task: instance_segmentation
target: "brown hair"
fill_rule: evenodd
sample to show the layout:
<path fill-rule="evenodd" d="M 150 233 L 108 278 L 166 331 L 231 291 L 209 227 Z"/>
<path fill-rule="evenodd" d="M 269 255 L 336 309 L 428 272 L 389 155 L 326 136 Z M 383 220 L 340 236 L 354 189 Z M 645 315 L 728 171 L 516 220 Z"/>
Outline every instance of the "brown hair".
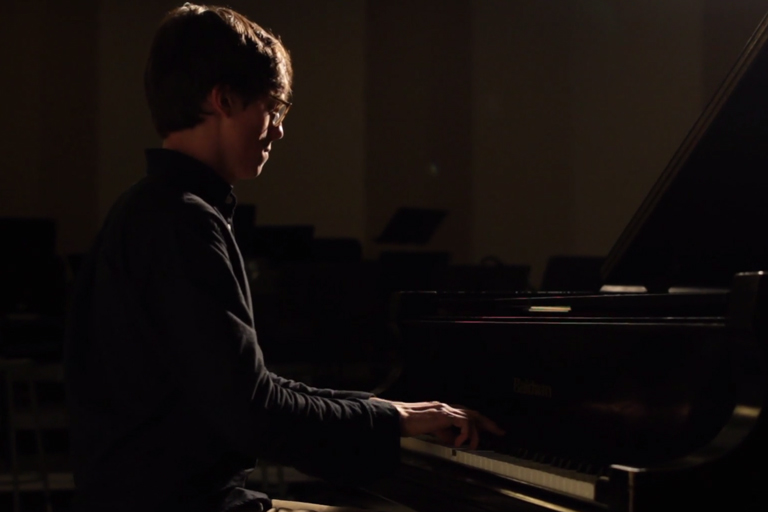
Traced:
<path fill-rule="evenodd" d="M 212 89 L 218 85 L 227 86 L 247 103 L 267 94 L 274 94 L 286 98 L 291 94 L 292 69 L 289 54 L 277 37 L 242 15 L 227 8 L 186 3 L 167 14 L 156 32 L 145 69 L 145 93 L 155 128 L 163 139 L 173 132 L 193 127 L 203 121 L 202 104 Z"/>

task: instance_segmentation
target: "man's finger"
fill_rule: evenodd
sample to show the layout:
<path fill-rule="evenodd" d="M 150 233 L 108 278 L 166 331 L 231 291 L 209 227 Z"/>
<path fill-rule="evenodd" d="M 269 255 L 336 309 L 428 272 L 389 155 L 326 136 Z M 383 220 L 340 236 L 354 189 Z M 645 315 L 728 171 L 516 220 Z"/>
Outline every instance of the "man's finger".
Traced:
<path fill-rule="evenodd" d="M 420 410 L 439 409 L 443 407 L 443 404 L 439 402 L 417 402 L 415 403 L 403 403 L 408 407 L 413 410 Z"/>
<path fill-rule="evenodd" d="M 467 440 L 470 434 L 470 422 L 466 419 L 454 418 L 454 425 L 460 428 L 460 434 L 456 438 L 454 442 L 454 446 L 459 447 Z"/>
<path fill-rule="evenodd" d="M 492 420 L 482 415 L 478 415 L 474 418 L 478 425 L 481 429 L 492 433 L 497 435 L 502 436 L 507 433 L 501 428 Z"/>
<path fill-rule="evenodd" d="M 469 408 L 466 406 L 459 404 L 449 404 L 451 407 L 473 413 L 477 413 L 478 412 L 474 410 Z"/>
<path fill-rule="evenodd" d="M 470 447 L 472 450 L 476 450 L 479 444 L 479 434 L 478 429 L 473 421 L 472 423 L 471 421 L 471 432 Z"/>
<path fill-rule="evenodd" d="M 485 431 L 491 432 L 497 435 L 505 435 L 506 433 L 503 429 L 498 426 L 494 421 L 487 417 L 475 411 L 465 410 L 470 418 L 472 418 L 478 425 L 478 427 Z"/>

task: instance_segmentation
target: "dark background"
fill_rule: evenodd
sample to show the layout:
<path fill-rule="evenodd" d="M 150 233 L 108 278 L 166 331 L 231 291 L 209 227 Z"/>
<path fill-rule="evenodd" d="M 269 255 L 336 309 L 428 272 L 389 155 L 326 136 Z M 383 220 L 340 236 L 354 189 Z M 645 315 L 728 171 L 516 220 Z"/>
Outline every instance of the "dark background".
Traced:
<path fill-rule="evenodd" d="M 506 278 L 525 287 L 547 288 L 547 264 L 560 256 L 605 256 L 711 96 L 768 7 L 768 0 L 643 0 L 620 2 L 605 0 L 241 0 L 227 3 L 280 36 L 293 56 L 295 75 L 293 108 L 261 178 L 235 187 L 244 213 L 235 229 L 241 236 L 254 218 L 262 236 L 287 243 L 270 252 L 258 237 L 246 240 L 260 342 L 277 372 L 319 384 L 370 386 L 390 368 L 396 341 L 386 323 L 393 288 L 434 286 L 438 264 L 441 287 L 498 288 Z M 0 217 L 14 225 L 0 223 L 0 275 L 3 294 L 0 340 L 1 356 L 27 355 L 56 364 L 60 329 L 77 264 L 117 195 L 144 174 L 143 148 L 158 145 L 143 98 L 142 71 L 153 32 L 165 12 L 181 3 L 155 0 L 0 0 L 0 93 L 4 111 L 0 141 Z M 444 220 L 424 243 L 401 245 L 376 241 L 395 212 L 402 207 L 446 211 Z M 52 430 L 45 439 L 65 488 L 67 483 L 66 435 Z M 7 482 L 8 442 L 0 454 L 0 509 L 11 509 Z M 36 469 L 35 439 L 28 432 L 17 439 L 29 470 Z M 61 388 L 55 383 L 40 391 L 53 407 L 61 403 Z M 403 251 L 420 253 L 406 273 L 395 271 Z M 25 386 L 12 384 L 22 409 L 30 403 Z M 4 402 L 0 433 L 7 440 L 9 404 Z M 595 260 L 584 260 L 584 268 L 596 272 Z M 52 255 L 29 256 L 42 247 Z M 33 219 L 19 230 L 18 219 Z M 60 496 L 63 511 L 70 494 Z M 269 481 L 253 483 L 269 490 Z"/>
<path fill-rule="evenodd" d="M 237 186 L 241 201 L 257 204 L 259 224 L 314 224 L 318 236 L 360 239 L 365 257 L 374 260 L 380 251 L 393 249 L 374 242 L 397 207 L 441 208 L 450 212 L 428 245 L 414 249 L 450 251 L 454 262 L 475 264 L 490 254 L 507 263 L 532 265 L 532 283 L 539 284 L 548 258 L 555 254 L 605 255 L 720 82 L 767 7 L 768 1 L 656 0 L 643 2 L 502 0 L 254 0 L 229 3 L 279 35 L 292 53 L 295 67 L 295 105 L 285 125 L 286 138 L 278 143 L 261 178 Z M 0 140 L 0 216 L 52 217 L 58 223 L 58 251 L 71 254 L 85 250 L 116 195 L 144 174 L 142 148 L 158 144 L 143 99 L 141 75 L 152 33 L 164 13 L 178 3 L 152 0 L 3 0 L 0 37 L 4 126 Z"/>

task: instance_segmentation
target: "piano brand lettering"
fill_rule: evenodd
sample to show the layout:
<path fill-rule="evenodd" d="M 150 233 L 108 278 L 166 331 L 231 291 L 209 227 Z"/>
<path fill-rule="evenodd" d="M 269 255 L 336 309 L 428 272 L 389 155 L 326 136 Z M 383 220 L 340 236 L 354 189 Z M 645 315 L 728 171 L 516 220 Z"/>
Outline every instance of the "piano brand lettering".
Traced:
<path fill-rule="evenodd" d="M 529 395 L 538 396 L 548 398 L 552 398 L 553 393 L 552 386 L 544 384 L 537 383 L 531 380 L 516 378 L 513 379 L 513 390 L 515 393 Z"/>

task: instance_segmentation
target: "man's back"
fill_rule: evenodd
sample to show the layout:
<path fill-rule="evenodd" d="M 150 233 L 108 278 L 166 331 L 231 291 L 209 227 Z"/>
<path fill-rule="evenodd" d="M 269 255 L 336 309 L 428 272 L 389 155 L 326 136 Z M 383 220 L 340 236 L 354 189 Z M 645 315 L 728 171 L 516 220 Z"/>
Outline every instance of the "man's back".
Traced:
<path fill-rule="evenodd" d="M 154 506 L 182 496 L 211 510 L 235 487 L 242 484 L 247 470 L 253 466 L 255 459 L 236 454 L 217 430 L 207 423 L 190 400 L 177 367 L 179 359 L 163 334 L 163 315 L 175 306 L 173 289 L 167 289 L 183 260 L 201 255 L 182 253 L 180 223 L 198 224 L 189 216 L 219 217 L 225 226 L 227 219 L 198 193 L 213 203 L 231 201 L 231 188 L 188 157 L 159 150 L 153 154 L 163 172 L 154 172 L 127 191 L 114 206 L 81 273 L 68 335 L 66 360 L 75 427 L 73 433 L 77 484 L 85 501 L 93 499 Z M 234 244 L 228 257 L 240 258 Z M 115 493 L 130 493 L 114 501 Z M 184 300 L 175 301 L 180 307 Z"/>

